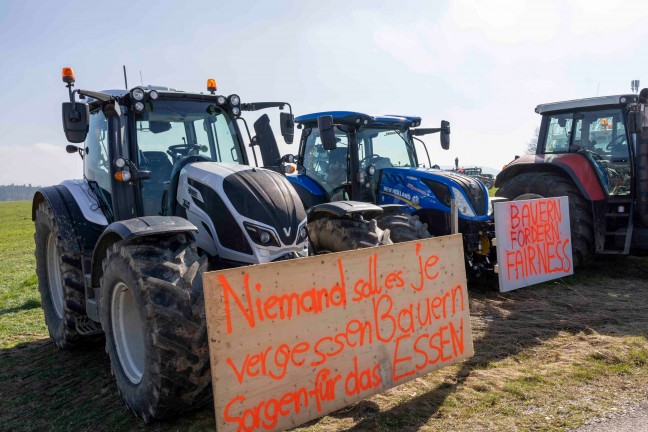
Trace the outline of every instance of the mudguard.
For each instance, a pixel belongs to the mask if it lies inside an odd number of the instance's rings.
[[[164,234],[192,233],[199,231],[193,224],[184,218],[172,216],[147,216],[132,219],[114,222],[107,227],[96,243],[92,256],[91,287],[98,287],[102,272],[102,262],[106,255],[109,247],[116,242],[124,240],[128,241],[149,236]]]
[[[581,193],[587,200],[594,201],[602,200],[606,199],[605,190],[600,178],[596,173],[589,161],[582,155],[574,153],[568,153],[564,154],[556,154],[526,155],[522,156],[508,164],[506,168],[496,176],[495,187],[501,187],[505,181],[522,172],[537,171],[550,171],[560,173],[570,178],[577,187]]]
[[[105,227],[101,222],[106,221],[95,214],[90,218],[84,213],[88,213],[88,209],[84,212],[81,207],[84,203],[79,203],[78,199],[69,187],[80,186],[75,183],[83,183],[80,181],[67,181],[60,185],[39,188],[33,198],[32,207],[32,220],[35,220],[36,211],[41,202],[47,202],[55,216],[61,235],[68,237],[73,240],[73,244],[77,245],[81,260],[80,264],[84,274],[89,273],[91,261],[92,252]]]
[[[337,201],[333,202],[316,205],[308,209],[307,214],[309,222],[324,217],[331,217],[331,216],[339,218],[346,217],[350,217],[354,215],[361,215],[367,220],[372,219],[382,214],[384,210],[380,207],[369,203],[356,201]]]

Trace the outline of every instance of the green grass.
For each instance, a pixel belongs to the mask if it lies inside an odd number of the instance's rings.
[[[35,265],[33,236],[34,226],[31,217],[31,202],[25,201],[0,203],[0,249],[2,253],[0,261],[0,314],[0,348],[7,348],[20,343],[42,338],[47,336],[47,331],[43,319],[36,275],[34,271]]]

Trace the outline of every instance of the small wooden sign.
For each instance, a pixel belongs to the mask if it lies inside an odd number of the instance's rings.
[[[505,292],[573,274],[573,266],[570,229],[568,197],[560,197],[500,202],[495,203],[494,212],[497,246],[498,270],[500,291]]]
[[[472,355],[473,350],[462,242],[460,234],[417,241],[207,273],[204,277],[205,295],[217,431],[282,430],[296,426]]]

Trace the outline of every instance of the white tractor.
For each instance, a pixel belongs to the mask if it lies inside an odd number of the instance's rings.
[[[250,166],[238,121],[242,111],[289,106],[285,103],[242,104],[237,95],[217,96],[214,80],[208,80],[209,94],[183,92],[159,87],[138,87],[127,90],[98,92],[72,89],[75,79],[70,67],[63,70],[71,101],[63,103],[63,123],[67,140],[84,146],[68,145],[68,152],[82,155],[84,167],[83,178],[40,189],[33,200],[38,281],[45,317],[51,337],[60,349],[79,347],[105,335],[105,343],[120,394],[128,406],[146,422],[185,411],[211,400],[211,382],[201,274],[210,269],[271,262],[308,255],[306,212],[295,190],[280,173]],[[287,142],[292,141],[293,113],[281,113],[282,133]],[[253,143],[272,133],[267,122],[259,122]]]

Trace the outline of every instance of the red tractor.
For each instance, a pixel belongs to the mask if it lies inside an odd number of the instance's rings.
[[[648,250],[648,118],[645,110],[648,99],[648,87],[637,94],[598,97],[537,105],[536,110],[542,117],[536,154],[523,156],[511,162],[496,178],[497,196],[515,199],[568,196],[574,265],[582,264],[591,254],[645,254]]]

